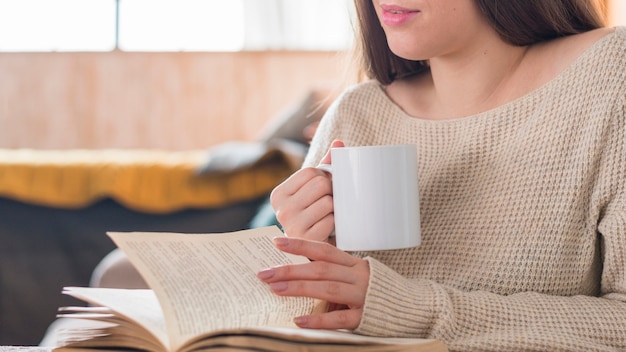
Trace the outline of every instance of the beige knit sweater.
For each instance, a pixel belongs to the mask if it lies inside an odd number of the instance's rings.
[[[371,81],[357,85],[345,92],[331,107],[322,121],[304,165],[315,166],[335,138],[343,139],[347,145],[414,143],[418,146],[419,184],[421,203],[422,245],[417,249],[355,254],[368,257],[371,273],[362,321],[356,332],[369,335],[426,337],[441,339],[454,351],[626,351],[626,28],[618,28],[615,33],[605,37],[583,53],[575,62],[547,84],[516,100],[482,114],[444,121],[424,120],[410,117],[388,99],[379,83]]]

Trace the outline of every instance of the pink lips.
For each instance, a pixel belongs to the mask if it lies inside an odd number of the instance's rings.
[[[415,16],[421,11],[417,10],[413,10],[393,5],[389,5],[381,4],[382,13],[382,17],[381,19],[384,24],[390,26],[397,26],[401,25],[405,23]]]

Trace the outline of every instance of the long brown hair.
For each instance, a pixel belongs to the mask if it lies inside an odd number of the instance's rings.
[[[605,23],[603,3],[596,0],[475,0],[478,7],[490,24],[503,40],[513,45],[520,46],[529,45],[559,37],[575,34],[602,27]],[[392,53],[388,46],[385,34],[381,26],[371,0],[355,0],[355,5],[358,24],[356,46],[356,54],[363,72],[367,77],[376,79],[383,84],[388,84],[397,79],[418,74],[429,69],[423,61],[414,61],[401,58]]]

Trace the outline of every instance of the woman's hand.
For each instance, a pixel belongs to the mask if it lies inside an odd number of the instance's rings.
[[[330,303],[331,309],[325,313],[296,317],[293,321],[299,326],[305,328],[328,329],[353,329],[357,328],[361,320],[370,273],[367,261],[353,256],[327,243],[286,237],[279,237],[274,239],[276,247],[285,252],[305,256],[311,259],[311,263],[280,266],[266,269],[258,273],[258,278],[269,284],[273,292],[280,296],[304,296],[324,300]]]
[[[277,218],[286,234],[291,237],[301,238],[322,241],[327,241],[334,229],[334,213],[331,178],[330,174],[315,168],[303,168],[295,173],[273,190],[270,196],[270,202],[276,213]],[[342,141],[334,141],[330,148],[345,146]],[[331,163],[330,150],[321,163]]]

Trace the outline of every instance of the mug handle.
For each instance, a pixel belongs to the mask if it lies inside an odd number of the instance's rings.
[[[330,164],[320,164],[316,166],[316,168],[326,172],[332,174],[332,165]]]

